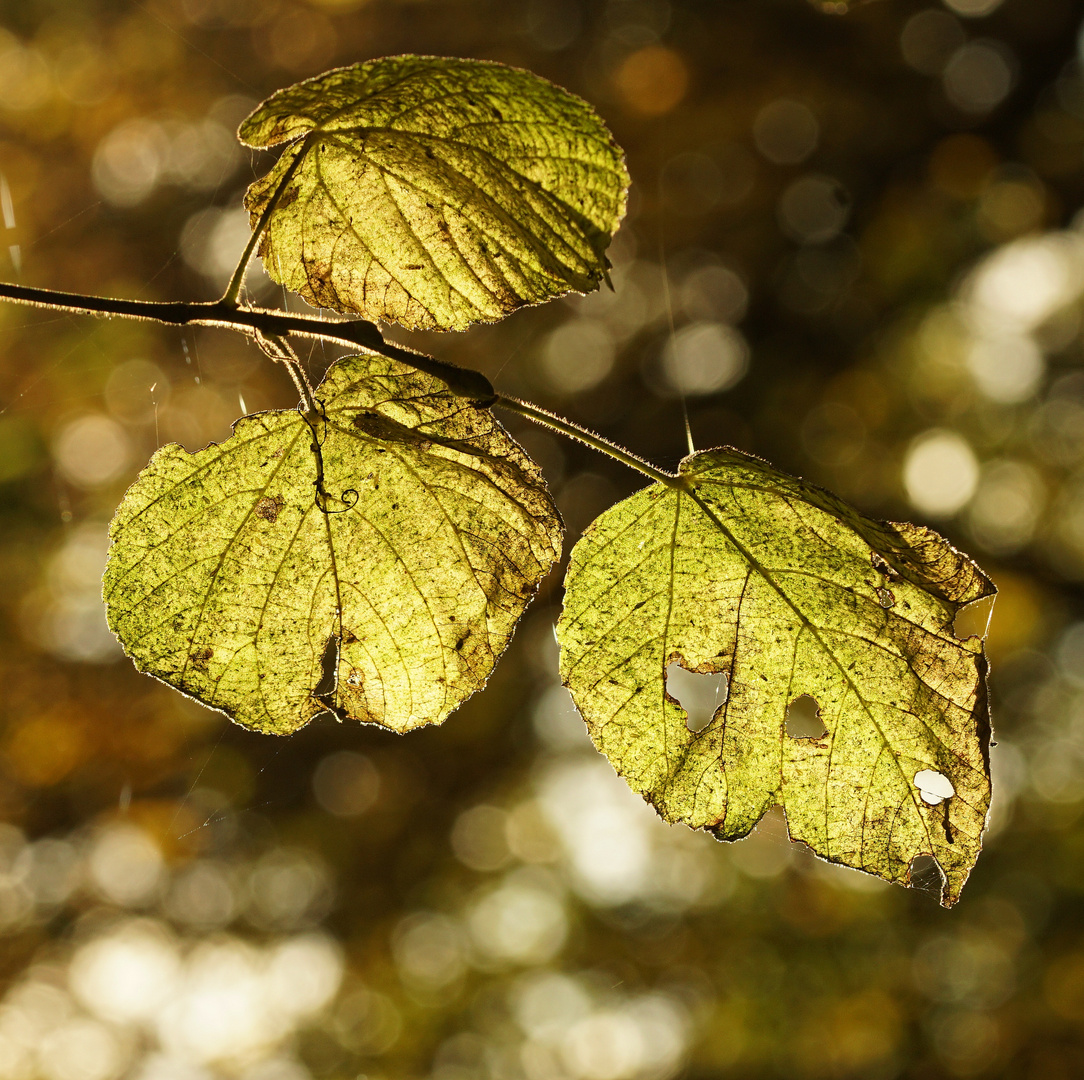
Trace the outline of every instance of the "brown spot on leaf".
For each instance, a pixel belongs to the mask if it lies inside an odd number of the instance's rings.
[[[284,499],[280,496],[264,496],[257,503],[254,509],[254,513],[259,517],[271,523],[275,522],[284,506]]]
[[[209,662],[213,655],[213,648],[206,646],[191,654],[190,659],[191,665],[199,670],[206,670]]]

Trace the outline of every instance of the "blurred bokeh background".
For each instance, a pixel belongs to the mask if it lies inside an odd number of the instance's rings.
[[[697,447],[732,443],[837,491],[876,516],[927,521],[975,556],[1001,589],[991,625],[995,798],[984,852],[957,908],[939,909],[936,878],[904,891],[817,861],[789,843],[778,817],[733,846],[659,822],[594,752],[557,678],[553,632],[562,574],[552,574],[487,688],[441,727],[401,737],[324,718],[287,740],[248,733],[133,670],[105,628],[99,585],[111,512],[156,445],[222,440],[240,412],[293,404],[289,382],[254,349],[229,335],[78,318],[0,304],[0,1076],[8,1080],[661,1080],[668,1077],[924,1078],[1000,1076],[1056,1080],[1084,1075],[1084,110],[1084,10],[1077,0],[503,0],[0,0],[0,278],[46,287],[151,299],[213,299],[247,237],[241,192],[271,161],[237,146],[235,125],[269,91],[338,64],[405,51],[498,59],[533,69],[592,101],[627,151],[634,183],[628,218],[612,246],[614,291],[554,303],[464,335],[397,337],[486,372],[501,389],[562,411],[669,468],[684,454],[683,394]],[[509,426],[543,465],[574,539],[581,528],[641,478],[512,417]],[[264,304],[288,301],[257,273],[251,291]],[[316,377],[332,357],[319,349],[306,358]]]

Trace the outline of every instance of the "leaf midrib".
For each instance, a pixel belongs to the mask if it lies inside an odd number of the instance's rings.
[[[929,826],[918,805],[912,787],[887,736],[858,687],[845,668],[822,638],[818,629],[778,583],[773,576],[722,521],[694,487],[676,491],[678,499],[685,495],[693,500],[759,576],[768,584],[803,623],[851,690],[880,738],[883,750],[889,751],[913,806],[919,822],[933,851],[937,848],[930,833]],[[934,735],[928,724],[919,718],[929,734]],[[862,851],[864,847],[865,816],[863,817]]]

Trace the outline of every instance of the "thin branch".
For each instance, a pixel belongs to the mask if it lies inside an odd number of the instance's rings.
[[[585,444],[664,485],[673,488],[685,488],[685,482],[681,475],[667,473],[622,447],[593,432],[545,410],[519,399],[497,395],[493,404],[524,416],[539,424]]]
[[[280,337],[289,334],[360,349],[395,359],[442,380],[453,394],[484,406],[493,403],[495,393],[489,380],[483,375],[386,342],[375,325],[365,320],[331,321],[314,316],[253,307],[232,307],[219,301],[209,303],[140,301],[98,297],[33,288],[0,282],[0,299],[50,310],[101,316],[109,316],[181,326],[196,325],[251,333],[257,330],[268,337]]]
[[[178,326],[191,325],[233,330],[270,341],[293,335],[359,349],[394,359],[444,381],[450,392],[481,407],[500,406],[580,442],[669,487],[682,488],[686,485],[681,475],[667,473],[603,437],[525,401],[496,394],[489,380],[482,373],[462,368],[386,342],[375,325],[364,320],[331,321],[307,315],[246,306],[236,307],[221,300],[213,302],[160,302],[104,298],[0,283],[0,299],[50,310],[154,322]]]

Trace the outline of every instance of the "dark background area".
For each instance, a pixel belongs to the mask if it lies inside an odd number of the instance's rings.
[[[403,52],[489,58],[529,68],[590,100],[626,149],[633,185],[628,216],[611,249],[615,291],[555,302],[462,335],[388,335],[486,373],[500,389],[562,412],[669,469],[686,453],[682,393],[696,447],[732,444],[835,490],[875,516],[928,522],[977,559],[1001,590],[989,628],[995,793],[985,849],[956,909],[938,908],[936,872],[904,891],[822,863],[790,844],[777,817],[733,846],[659,822],[594,752],[558,681],[554,632],[563,568],[550,576],[486,689],[441,726],[402,737],[322,718],[288,740],[248,733],[134,671],[106,630],[99,591],[108,522],[126,487],[159,444],[220,441],[241,412],[293,405],[290,382],[242,338],[0,307],[0,932],[0,1075],[53,1080],[309,1080],[313,1078],[615,1080],[663,1077],[1074,1077],[1084,1072],[1084,365],[1084,78],[1081,5],[1067,0],[878,0],[857,4],[775,0],[531,0],[518,4],[441,0],[28,0],[0,5],[0,278],[53,289],[150,299],[213,299],[247,239],[242,192],[274,159],[238,147],[235,126],[270,91],[339,64]],[[542,464],[569,527],[566,552],[591,518],[642,483],[624,467],[509,416],[507,425]],[[259,302],[301,304],[253,273],[251,291]],[[333,356],[316,349],[306,360],[316,377]]]

